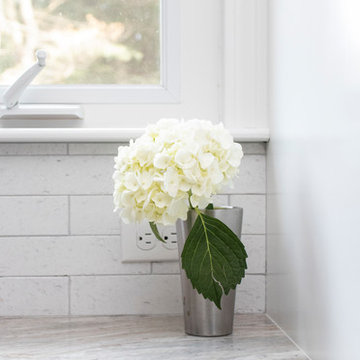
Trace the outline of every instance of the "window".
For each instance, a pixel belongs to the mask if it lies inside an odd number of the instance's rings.
[[[9,85],[14,81],[14,76],[33,63],[33,55],[36,49],[45,48],[49,55],[47,67],[35,80],[33,84],[124,84],[160,84],[160,0],[138,0],[134,1],[116,0],[24,0],[20,1],[2,0],[2,15],[0,35],[1,41],[0,72],[0,84]]]
[[[43,48],[48,52],[47,66],[34,81],[32,86],[25,94],[22,101],[28,103],[115,103],[172,102],[177,101],[179,77],[178,61],[174,57],[178,52],[175,33],[177,31],[176,10],[177,1],[159,0],[24,0],[19,1],[1,0],[0,8],[0,85],[9,85],[34,62],[34,53],[36,49]],[[176,42],[168,42],[169,34]]]
[[[62,46],[61,53],[67,48],[75,53],[85,45],[70,47],[76,36],[97,31],[99,37],[89,36],[82,57],[73,57],[74,63],[58,64],[60,70],[50,71],[56,62],[54,41],[38,45],[44,48],[50,45],[48,64],[37,80],[41,85],[30,86],[23,95],[20,103],[31,104],[80,104],[84,114],[84,120],[0,120],[0,141],[7,141],[11,135],[13,141],[47,141],[116,141],[138,135],[147,124],[164,117],[191,118],[205,118],[214,122],[223,121],[241,140],[242,128],[250,128],[243,138],[255,140],[265,138],[254,136],[258,128],[263,131],[266,126],[266,73],[267,3],[262,0],[239,1],[235,0],[61,0],[0,0],[0,79],[0,96],[6,87],[1,84],[17,78],[24,68],[5,81],[5,72],[10,71],[19,60],[13,58],[5,45],[9,35],[4,24],[5,10],[14,9],[14,5],[7,9],[7,3],[15,4],[16,26],[23,27],[25,21],[22,16],[20,4],[31,5],[38,28],[45,32],[37,38],[52,36],[57,32]],[[119,54],[126,48],[127,56]],[[37,45],[33,44],[30,57]],[[72,27],[75,35],[70,37]],[[125,34],[127,26],[132,28]]]

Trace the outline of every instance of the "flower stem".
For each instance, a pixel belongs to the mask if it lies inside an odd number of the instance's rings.
[[[191,210],[195,209],[192,204],[191,201],[191,196],[192,194],[190,189],[188,193],[189,195],[189,197],[188,197],[190,209],[193,209]]]

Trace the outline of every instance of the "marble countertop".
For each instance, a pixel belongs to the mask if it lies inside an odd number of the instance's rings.
[[[24,359],[50,360],[57,359],[65,360],[69,359],[84,360],[142,359],[153,360],[171,359],[176,360],[184,359],[211,360],[233,359],[252,360],[264,359],[289,360],[304,360],[308,358],[292,344],[276,325],[263,314],[235,315],[234,332],[231,336],[212,338],[206,338],[184,335],[182,318],[178,316],[118,316],[96,317],[48,317],[26,318],[0,318],[0,360],[13,359],[20,360]]]

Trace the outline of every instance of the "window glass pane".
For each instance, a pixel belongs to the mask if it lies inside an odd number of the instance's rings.
[[[160,0],[0,0],[0,84],[11,84],[25,70],[34,63],[34,54],[37,49],[44,48],[48,54],[46,67],[38,76],[32,84],[160,84]]]

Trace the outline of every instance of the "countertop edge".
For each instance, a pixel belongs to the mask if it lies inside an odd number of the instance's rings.
[[[144,132],[144,128],[0,128],[0,142],[6,143],[9,142],[100,142],[120,142],[129,141],[130,139],[139,137]],[[268,142],[270,137],[268,128],[242,128],[240,129],[229,129],[235,141],[244,142]]]

